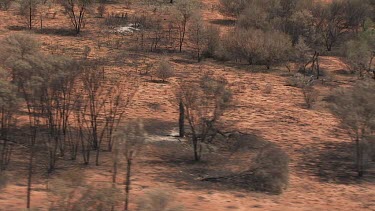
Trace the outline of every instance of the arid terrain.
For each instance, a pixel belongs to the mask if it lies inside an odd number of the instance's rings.
[[[0,11],[0,40],[14,33],[31,33],[41,44],[44,52],[80,59],[84,53],[84,47],[88,46],[91,50],[88,59],[103,58],[106,62],[104,71],[117,77],[122,77],[128,73],[137,73],[143,64],[155,64],[162,58],[166,58],[174,68],[175,74],[165,83],[158,83],[150,80],[150,76],[141,76],[138,89],[124,115],[125,119],[142,118],[147,130],[146,145],[135,160],[130,198],[130,210],[135,209],[137,200],[141,199],[148,190],[159,189],[173,194],[174,201],[190,211],[265,210],[270,211],[291,210],[346,210],[350,211],[375,210],[375,167],[371,167],[364,178],[358,179],[354,170],[353,153],[354,144],[346,131],[340,126],[339,121],[329,110],[327,99],[337,87],[351,86],[358,78],[354,75],[339,73],[347,68],[346,64],[337,56],[326,55],[320,56],[320,68],[328,75],[321,78],[315,86],[319,93],[318,101],[310,110],[305,107],[302,89],[288,85],[288,79],[293,73],[283,66],[268,70],[261,66],[251,66],[231,61],[224,62],[211,59],[205,59],[199,63],[187,52],[192,48],[188,43],[184,52],[145,52],[129,50],[136,38],[131,34],[123,35],[113,32],[102,24],[103,18],[96,17],[94,8],[87,18],[85,27],[79,36],[61,34],[57,29],[69,29],[70,23],[62,8],[56,5],[49,10],[57,12],[55,18],[45,18],[43,34],[36,30],[30,32],[22,27],[23,23],[16,14],[15,6],[6,11]],[[212,173],[232,169],[246,168],[247,162],[254,156],[253,152],[236,154],[224,153],[214,157],[215,152],[209,152],[203,156],[203,162],[198,164],[190,162],[191,150],[184,138],[177,138],[179,113],[174,91],[176,83],[180,80],[191,80],[201,77],[207,70],[226,79],[233,95],[232,105],[226,110],[220,120],[220,128],[227,132],[237,131],[244,134],[252,134],[277,145],[289,155],[289,186],[281,195],[250,191],[226,184],[206,182],[200,180]],[[9,181],[6,187],[0,190],[0,211],[25,210],[27,174],[27,149],[16,145],[8,171]],[[95,186],[111,182],[112,168],[111,153],[103,150],[100,166],[80,164],[81,156],[76,162],[65,158],[59,159],[56,170],[50,175],[50,179],[57,178],[65,170],[80,171],[87,182]],[[37,163],[31,195],[31,207],[40,210],[48,210],[51,198],[46,190],[46,178],[43,171],[36,171],[43,168],[43,163]],[[205,23],[218,26],[223,33],[233,27],[228,23],[232,18],[222,14],[215,9],[216,0],[202,0],[202,12]],[[134,4],[128,9],[121,3],[107,4],[107,14],[117,13],[138,14],[144,9],[141,5]],[[119,170],[117,184],[122,190],[125,171]],[[119,169],[125,169],[125,165],[120,165]],[[19,115],[21,123],[24,117]]]

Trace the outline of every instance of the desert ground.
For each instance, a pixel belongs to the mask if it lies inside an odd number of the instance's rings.
[[[252,68],[266,69],[233,62],[222,62],[211,59],[205,59],[199,63],[188,54],[178,52],[163,54],[152,52],[135,52],[125,50],[133,43],[134,36],[115,33],[99,24],[103,20],[90,14],[80,36],[63,35],[56,33],[53,29],[68,28],[70,23],[60,7],[56,6],[51,9],[57,11],[55,19],[45,18],[44,23],[45,33],[29,32],[21,27],[22,23],[15,14],[17,9],[13,7],[6,11],[0,11],[0,40],[14,33],[32,33],[42,44],[43,51],[75,58],[82,57],[84,45],[92,48],[88,59],[103,58],[107,61],[105,68],[107,73],[121,77],[124,73],[137,71],[132,64],[142,61],[148,64],[156,62],[166,56],[175,69],[175,76],[170,79],[168,83],[155,83],[146,76],[142,76],[138,89],[125,115],[125,119],[142,118],[148,130],[147,145],[135,160],[130,199],[130,208],[135,209],[137,200],[143,197],[148,190],[157,189],[172,193],[176,202],[189,211],[266,210],[273,211],[288,210],[304,211],[323,210],[375,210],[375,171],[371,171],[362,179],[358,179],[353,171],[352,153],[353,143],[345,130],[340,127],[338,119],[328,110],[326,99],[335,88],[342,86],[349,86],[357,80],[355,76],[339,74],[346,66],[338,56],[321,56],[320,65],[322,70],[331,76],[328,82],[324,77],[316,87],[320,93],[318,101],[312,109],[305,109],[302,91],[298,88],[286,85],[288,78],[291,74],[284,66],[270,71],[252,71]],[[187,80],[197,78],[203,74],[202,70],[211,71],[215,75],[225,77],[233,93],[233,106],[226,110],[221,120],[221,127],[226,131],[236,131],[257,136],[276,144],[290,156],[289,168],[290,176],[288,188],[280,195],[249,191],[229,185],[201,181],[200,179],[215,171],[245,167],[253,153],[236,155],[222,153],[217,157],[211,156],[209,151],[200,165],[189,161],[191,150],[181,139],[174,136],[178,131],[178,106],[174,101],[173,84],[180,79]],[[12,159],[12,163],[7,170],[10,177],[9,183],[0,193],[0,210],[9,211],[25,209],[27,162],[25,156],[27,150],[17,146]],[[100,167],[93,164],[85,166],[64,158],[60,159],[57,168],[49,177],[53,178],[57,177],[66,169],[80,170],[89,184],[100,185],[111,181],[111,153],[103,151]],[[42,173],[36,172],[31,195],[33,208],[47,211],[50,198],[46,189],[46,180]],[[229,18],[212,9],[217,0],[202,0],[204,22],[218,25],[222,31],[229,30],[231,26],[220,24]],[[132,14],[141,12],[142,8],[138,6],[127,8],[121,4],[109,4],[107,12]],[[118,183],[121,189],[125,172],[120,169]],[[120,47],[115,47],[116,41],[120,42]],[[99,43],[107,43],[99,47]],[[272,91],[264,91],[270,87]]]

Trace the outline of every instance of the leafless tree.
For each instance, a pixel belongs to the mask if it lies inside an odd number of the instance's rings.
[[[31,30],[34,24],[37,20],[37,12],[40,1],[38,0],[24,0],[20,1],[19,9],[19,13],[25,22],[28,28]]]
[[[201,59],[202,50],[205,49],[208,42],[207,35],[207,30],[203,20],[201,14],[197,13],[192,17],[192,20],[189,29],[189,37],[193,44],[196,53],[196,57],[199,63]]]
[[[88,8],[92,2],[90,1],[92,0],[61,0],[61,3],[64,8],[66,13],[67,13],[77,35],[78,34],[79,34],[84,25],[85,21],[85,18]]]
[[[179,51],[181,52],[185,40],[185,36],[187,31],[187,26],[192,16],[196,11],[198,7],[198,2],[195,0],[179,0],[175,5],[175,9],[174,13],[175,23],[178,27],[179,37]]]

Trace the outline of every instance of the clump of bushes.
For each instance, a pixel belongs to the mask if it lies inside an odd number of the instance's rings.
[[[267,144],[258,154],[253,161],[253,165],[250,170],[251,174],[248,174],[248,179],[247,183],[249,186],[249,188],[258,191],[263,191],[275,194],[279,194],[283,192],[283,190],[287,188],[288,184],[289,176],[289,158],[287,154],[280,148],[273,144]]]
[[[257,155],[250,161],[250,168],[239,173],[234,173],[230,175],[226,176],[204,178],[203,181],[220,182],[230,185],[232,187],[234,186],[246,189],[252,191],[266,192],[272,194],[280,194],[287,188],[289,179],[289,157],[283,150],[276,145],[258,138],[258,137],[251,135],[236,135],[235,145],[231,147],[233,152],[239,152],[239,149],[244,150],[252,150],[261,148]],[[245,141],[246,138],[247,144]]]

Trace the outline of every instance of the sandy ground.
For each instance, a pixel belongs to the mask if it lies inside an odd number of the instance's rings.
[[[334,87],[351,83],[353,78],[336,74],[336,70],[345,69],[345,65],[336,57],[321,57],[321,68],[334,75],[335,82],[317,86],[321,93],[319,102],[310,110],[304,108],[301,90],[286,85],[285,71],[280,70],[270,73],[252,73],[247,67],[234,64],[223,64],[209,60],[198,64],[182,55],[174,53],[170,59],[176,70],[176,77],[171,79],[167,84],[147,82],[142,83],[127,114],[129,118],[139,117],[167,123],[168,131],[172,131],[176,126],[178,115],[176,106],[173,102],[173,82],[179,77],[195,78],[202,74],[202,70],[211,70],[217,75],[225,76],[229,82],[234,94],[235,105],[224,114],[223,123],[227,131],[238,130],[245,133],[253,133],[277,144],[285,150],[291,158],[290,187],[281,195],[272,195],[242,191],[234,189],[201,188],[174,178],[160,176],[177,170],[161,162],[157,152],[152,147],[146,148],[137,161],[133,178],[132,199],[138,198],[148,190],[158,188],[170,190],[178,201],[189,211],[261,210],[375,210],[375,185],[371,174],[365,180],[357,181],[348,168],[348,164],[342,165],[338,160],[350,142],[349,136],[339,127],[337,119],[329,113],[324,99]],[[59,52],[64,48],[67,56],[79,57],[85,44],[93,49],[90,57],[98,57],[117,53],[121,50],[106,47],[98,48],[96,44],[99,40],[110,40],[97,27],[90,30],[90,26],[95,26],[97,18],[89,18],[87,24],[87,30],[82,37],[51,35],[36,35],[42,41],[44,49]],[[25,206],[26,180],[24,174],[27,166],[21,166],[10,171],[14,178],[6,188],[0,192],[0,211],[22,210]],[[90,166],[84,169],[88,181],[94,183],[109,182],[111,178],[109,154],[103,153],[104,160],[100,167]],[[44,181],[38,179],[33,186],[32,206],[45,210],[48,205]],[[15,32],[6,27],[18,24],[13,15],[14,9],[8,12],[0,11],[0,38]],[[47,20],[45,25],[55,27],[59,25],[69,26],[68,20],[63,18],[63,14],[58,13],[56,19]],[[224,18],[208,5],[204,12],[205,18],[208,22]],[[106,68],[124,71],[134,71],[124,66],[118,66],[121,62],[115,61]],[[163,141],[172,137],[156,135],[149,138],[155,141]],[[148,62],[157,61],[161,55],[151,54],[146,57]],[[112,11],[125,11],[120,5],[113,5]],[[272,92],[266,95],[264,88],[272,84]],[[214,0],[207,1],[206,5],[216,4]],[[124,63],[132,63],[131,59],[125,59]],[[16,158],[22,158],[22,153],[17,153]],[[149,105],[158,105],[156,109]],[[123,178],[123,171],[118,177]],[[118,185],[123,184],[121,178]]]

